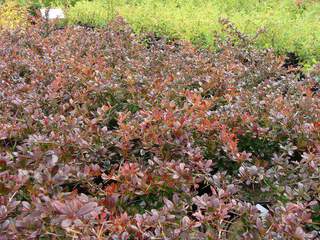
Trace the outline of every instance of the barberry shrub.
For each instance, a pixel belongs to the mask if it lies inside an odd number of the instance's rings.
[[[319,70],[303,77],[297,73],[299,69],[284,66],[284,58],[278,57],[270,50],[257,50],[252,47],[254,40],[240,33],[228,21],[222,21],[229,38],[217,40],[219,51],[215,53],[196,49],[188,42],[167,40],[150,34],[136,35],[120,17],[103,29],[90,29],[83,27],[58,27],[39,22],[25,30],[4,31],[0,36],[0,230],[2,239],[265,239],[316,239],[319,228],[320,172],[320,111]]]

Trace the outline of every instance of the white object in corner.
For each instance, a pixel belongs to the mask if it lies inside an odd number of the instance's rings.
[[[269,211],[268,209],[267,209],[261,205],[260,204],[256,204],[256,208],[260,211],[260,215],[263,219],[264,218],[268,215]]]
[[[41,15],[44,18],[46,18],[46,11],[48,10],[48,18],[49,20],[56,19],[61,19],[65,18],[65,16],[63,10],[59,8],[53,8],[49,9],[49,10],[45,8],[41,8],[43,9],[40,9]]]

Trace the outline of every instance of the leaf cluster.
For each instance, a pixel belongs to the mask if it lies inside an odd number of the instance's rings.
[[[3,239],[252,239],[315,239],[319,227],[320,173],[320,106],[319,73],[316,67],[313,73],[302,78],[298,73],[299,69],[284,66],[285,59],[277,56],[270,50],[258,50],[253,47],[253,39],[244,35],[225,19],[222,23],[230,37],[218,40],[219,51],[215,53],[197,49],[188,42],[173,41],[150,34],[136,35],[123,19],[118,18],[104,29],[92,29],[78,26],[59,28],[55,25],[40,22],[24,30],[4,31],[0,36],[0,230]],[[257,203],[268,209],[267,213],[260,213]]]

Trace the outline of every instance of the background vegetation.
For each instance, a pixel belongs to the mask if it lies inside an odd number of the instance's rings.
[[[18,26],[25,26],[27,23],[27,10],[23,8],[22,8],[15,2],[11,1],[0,5],[0,28],[7,29],[13,29],[17,27]]]
[[[189,40],[198,45],[208,47],[214,47],[214,37],[215,31],[221,33],[221,29],[218,23],[219,17],[227,18],[234,23],[243,32],[252,36],[261,28],[265,29],[265,34],[260,37],[256,42],[257,47],[274,48],[279,53],[295,52],[303,61],[313,64],[320,59],[320,2],[309,0],[302,1],[286,0],[266,0],[262,1],[254,0],[211,0],[207,1],[201,0],[120,0],[115,2],[116,9],[120,15],[124,17],[131,25],[136,32],[147,31],[155,32],[160,35],[167,35],[172,38],[177,38]],[[84,14],[92,9],[93,2],[82,2],[70,9],[70,21],[73,23],[82,22],[96,25],[100,25],[101,21],[99,16],[95,22]],[[97,13],[102,10],[96,8]]]
[[[84,0],[68,0],[64,1],[58,0],[18,0],[23,5],[31,4],[35,6],[48,5],[64,7],[66,11],[69,24],[78,24],[101,27],[106,25],[117,13],[124,17],[130,24],[136,32],[152,31],[159,35],[165,35],[169,37],[188,40],[197,45],[203,47],[216,49],[214,38],[216,33],[221,34],[221,28],[218,22],[220,18],[227,18],[236,25],[238,29],[249,35],[253,35],[260,29],[266,31],[256,40],[256,46],[262,48],[274,48],[278,54],[285,54],[292,52],[299,56],[301,62],[308,68],[320,60],[320,2],[312,0],[229,0],[146,0],[94,0],[90,1]]]

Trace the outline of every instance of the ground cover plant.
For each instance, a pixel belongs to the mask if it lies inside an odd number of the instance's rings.
[[[174,41],[151,34],[136,35],[122,18],[118,18],[105,28],[94,29],[78,26],[66,28],[45,22],[35,22],[25,29],[3,30],[0,35],[0,225],[1,239],[319,239],[320,161],[320,94],[319,87],[320,69],[317,65],[310,75],[304,75],[270,50],[258,50],[254,48],[254,40],[240,32],[226,20],[220,21],[228,39],[217,38],[218,52],[197,49],[188,42]],[[256,204],[263,206],[269,212],[262,214]]]
[[[12,29],[17,27],[20,26],[20,27],[26,24],[28,15],[26,9],[20,7],[16,2],[10,1],[2,4],[0,0],[0,28],[10,28]]]
[[[319,51],[320,47],[320,2],[312,0],[266,0],[262,1],[254,0],[212,0],[208,1],[198,0],[121,0],[117,1],[111,0],[97,0],[93,1],[83,1],[77,2],[74,6],[69,9],[70,23],[76,23],[89,24],[99,26],[108,20],[108,16],[103,17],[101,11],[107,12],[107,7],[100,3],[109,3],[113,2],[115,10],[129,22],[136,32],[147,31],[157,32],[160,35],[167,35],[173,38],[185,39],[191,41],[198,46],[216,48],[213,36],[215,31],[222,32],[218,22],[221,17],[227,18],[234,22],[239,29],[246,34],[253,35],[261,28],[265,29],[265,33],[258,38],[255,45],[262,48],[274,48],[278,53],[285,54],[289,52],[293,52],[299,56],[301,61],[305,63],[308,68],[320,59]],[[92,14],[93,10],[97,13]]]
[[[320,46],[320,2],[313,0],[266,0],[262,1],[254,0],[212,0],[208,1],[198,0],[117,0],[6,0],[16,2],[25,7],[39,8],[46,6],[61,7],[65,10],[67,18],[65,23],[95,27],[105,26],[117,13],[128,21],[136,33],[148,31],[152,31],[161,36],[166,35],[171,38],[188,40],[198,46],[207,48],[216,49],[215,41],[213,37],[215,32],[223,33],[219,23],[221,17],[230,19],[243,32],[249,35],[254,35],[260,28],[265,31],[255,42],[255,46],[262,48],[274,48],[277,54],[296,54],[295,58],[308,70],[320,60],[319,50]]]

